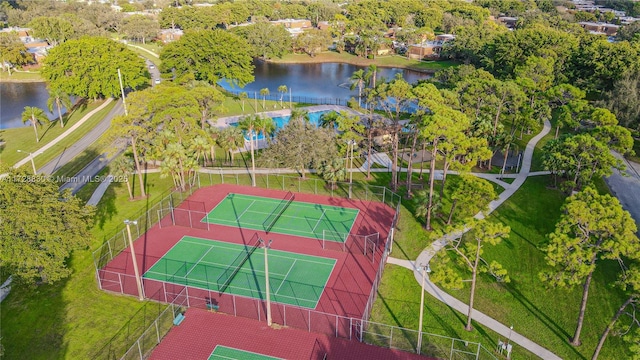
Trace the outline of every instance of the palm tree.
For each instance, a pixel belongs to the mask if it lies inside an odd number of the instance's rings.
[[[344,180],[346,176],[346,171],[344,161],[342,158],[335,158],[331,161],[323,162],[319,169],[319,173],[322,175],[324,180],[329,182],[330,189],[336,189],[336,182],[339,181]]]
[[[216,160],[215,147],[217,144],[218,140],[220,136],[220,131],[218,128],[214,127],[209,127],[207,130],[208,136],[209,134],[208,143],[210,147],[210,153],[211,165],[213,166]]]
[[[124,179],[129,195],[129,200],[133,200],[133,193],[131,184],[129,181],[129,176],[134,169],[134,164],[132,159],[127,156],[121,156],[116,160],[114,161],[110,167],[113,176],[119,179]]]
[[[49,88],[48,91],[50,96],[47,101],[48,110],[53,113],[53,105],[56,105],[59,116],[61,127],[64,127],[62,112],[62,107],[65,107],[66,109],[70,109],[72,105],[70,97],[68,94],[58,88]]]
[[[338,119],[340,115],[337,111],[332,111],[327,113],[322,114],[319,120],[319,125],[322,127],[326,128],[335,129],[338,124]]]
[[[309,122],[310,120],[308,112],[309,111],[297,109],[293,109],[291,112],[290,118],[291,120],[296,119],[300,119]]]
[[[350,78],[351,82],[351,85],[350,90],[354,90],[357,86],[358,90],[358,103],[360,107],[361,105],[362,91],[367,81],[367,77],[363,69],[362,69],[355,71]]]
[[[233,163],[233,151],[244,144],[244,136],[241,130],[236,127],[230,126],[225,128],[221,131],[218,139],[218,143],[229,155],[230,162]]]
[[[254,137],[257,138],[256,125],[260,120],[260,115],[250,115],[241,119],[238,124],[238,128],[246,132],[249,137],[250,151],[251,155],[252,169],[252,186],[254,187],[256,186],[255,175],[255,169],[254,146]]]
[[[268,141],[276,129],[276,124],[274,120],[270,117],[259,117],[259,121],[255,125],[255,131],[260,134],[262,134],[263,141]],[[257,145],[257,140],[256,143]]]
[[[430,197],[430,191],[426,190],[421,190],[416,193],[414,199],[416,206],[415,210],[416,216],[420,217],[424,217],[425,221],[424,228],[430,231],[430,219],[428,218],[433,210],[439,209],[442,203],[441,202],[440,194],[437,192],[433,193],[431,200],[431,208],[429,207]]]
[[[208,139],[202,136],[198,135],[192,141],[189,147],[189,151],[195,154],[195,158],[196,164],[199,160],[201,156],[203,159],[203,166],[206,166],[207,158],[207,154],[209,150],[210,145]]]
[[[37,128],[50,121],[43,110],[37,107],[26,106],[22,114],[22,121],[25,125],[28,122],[30,122],[34,129],[37,143],[39,141],[38,132]]]
[[[285,107],[283,105],[283,98],[284,94],[288,91],[288,89],[286,85],[282,85],[278,87],[278,91],[281,95],[280,97],[281,107]]]
[[[371,79],[371,83],[370,86],[373,90],[376,86],[377,70],[377,66],[373,64],[370,64],[367,70],[367,77]]]
[[[270,92],[268,88],[264,88],[260,90],[260,95],[263,96],[263,109],[266,108],[266,96],[270,95]]]
[[[247,92],[241,92],[238,94],[238,98],[241,100],[242,108],[242,112],[246,111],[245,110],[245,99],[249,98]]]

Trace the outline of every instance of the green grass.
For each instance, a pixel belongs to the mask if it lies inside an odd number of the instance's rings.
[[[171,179],[160,179],[158,174],[148,174],[147,179],[150,196],[146,199],[130,202],[124,184],[115,184],[109,187],[104,198],[97,208],[96,221],[92,228],[93,240],[90,249],[74,252],[68,263],[73,271],[70,278],[52,285],[47,285],[30,288],[13,287],[12,293],[1,303],[2,341],[7,359],[89,359],[144,305],[132,297],[118,296],[99,290],[95,278],[95,272],[91,252],[121,227],[124,219],[134,218],[149,205],[158,201],[172,185]]]
[[[21,71],[12,71],[10,76],[8,72],[0,71],[0,82],[43,82],[44,80],[38,71],[27,71],[29,72]]]
[[[276,63],[311,63],[334,62],[348,63],[359,66],[368,66],[374,64],[383,67],[391,67],[406,68],[419,71],[434,72],[449,67],[458,65],[450,61],[428,61],[410,60],[405,57],[393,55],[383,56],[378,56],[374,59],[369,59],[361,57],[344,52],[340,53],[332,51],[326,51],[317,54],[314,58],[306,54],[288,54],[278,59],[269,60]]]
[[[549,289],[539,280],[538,273],[547,268],[541,248],[545,242],[545,235],[553,230],[565,196],[557,191],[547,189],[550,177],[542,176],[529,178],[520,190],[492,214],[491,221],[500,221],[511,227],[511,235],[498,247],[486,247],[484,256],[488,261],[495,260],[503,265],[508,271],[512,281],[507,284],[497,284],[492,277],[485,275],[480,276],[476,293],[475,309],[485,313],[506,325],[512,324],[518,332],[564,358],[571,359],[583,359],[590,358],[599,337],[607,323],[623,300],[620,293],[609,286],[616,279],[617,262],[601,262],[592,282],[585,323],[582,335],[583,346],[575,348],[567,342],[574,331],[581,294],[580,286],[572,290]],[[401,214],[393,257],[414,259],[419,252],[431,242],[430,235],[420,229],[419,224],[406,208]],[[404,319],[401,323],[415,324],[410,321],[417,313],[416,309],[406,309],[400,306],[384,306],[384,299],[402,297],[408,285],[403,284],[394,289],[381,289],[373,320],[383,322],[393,318]],[[464,315],[451,317],[449,308],[435,310],[431,307],[436,300],[430,299],[426,311],[434,312],[441,328],[450,336],[470,336],[469,340],[475,340],[481,331],[468,333],[463,330]],[[609,337],[600,358],[612,358],[628,354],[625,346],[619,338]],[[466,283],[464,289],[447,291],[464,302],[468,302],[470,284]],[[536,358],[521,353],[522,349],[516,346],[513,354],[519,358]],[[434,272],[444,265],[435,257],[431,265]],[[459,267],[455,269],[468,279],[470,275]],[[398,277],[393,271],[389,276]]]
[[[87,106],[81,106],[66,117],[64,128],[61,128],[58,122],[52,122],[44,126],[39,128],[38,133],[40,137],[40,141],[36,143],[35,133],[31,125],[18,128],[0,130],[0,137],[6,143],[0,154],[0,160],[8,166],[12,166],[17,162],[26,157],[24,153],[20,153],[16,150],[21,150],[27,152],[34,152],[53,140],[72,126],[88,113],[101,105],[103,101],[89,103]],[[38,168],[60,155],[64,149],[70,146],[85,135],[99,123],[115,104],[112,103],[94,115],[81,126],[60,142],[42,154],[35,156],[34,160],[37,168]],[[30,166],[28,162],[25,166]]]

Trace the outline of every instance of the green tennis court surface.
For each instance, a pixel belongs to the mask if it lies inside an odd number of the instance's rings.
[[[265,299],[264,249],[242,245],[185,236],[142,276],[145,278],[248,297]],[[330,275],[336,263],[335,259],[307,255],[268,249],[269,267],[270,297],[271,301],[315,309]]]
[[[241,350],[224,346],[217,345],[212,353],[209,358],[209,360],[224,360],[228,359],[239,360],[280,360],[280,358],[273,357],[251,352]]]
[[[344,242],[356,219],[359,211],[355,209],[294,201],[286,202],[282,199],[269,198],[230,193],[201,221],[217,224],[285,234],[340,242]]]

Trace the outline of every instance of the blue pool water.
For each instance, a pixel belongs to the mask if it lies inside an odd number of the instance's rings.
[[[326,110],[324,111],[312,112],[308,113],[309,120],[311,124],[315,125],[317,127],[320,119],[322,115],[331,111]],[[272,117],[276,125],[276,132],[285,126],[290,121],[290,116],[283,116],[279,117]],[[262,134],[258,134],[253,136],[253,140],[263,140],[264,136]],[[248,135],[244,132],[246,141],[250,140]],[[238,126],[238,123],[232,123],[231,126]]]

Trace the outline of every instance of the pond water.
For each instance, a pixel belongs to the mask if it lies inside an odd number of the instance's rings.
[[[324,110],[326,111],[308,112],[309,122],[317,127],[321,119],[322,115],[332,111]],[[276,131],[281,129],[290,121],[290,116],[282,116],[278,117],[274,117],[272,118],[276,126]],[[264,138],[263,134],[254,134],[253,140],[263,140]],[[245,133],[245,140],[250,141],[249,136]],[[239,123],[231,123],[230,126],[237,126]]]
[[[345,105],[350,98],[357,97],[357,89],[350,90],[351,83],[349,79],[355,71],[366,68],[348,64],[336,63],[304,64],[279,64],[255,61],[255,81],[241,89],[231,86],[225,82],[219,82],[222,87],[236,93],[242,91],[246,92],[250,98],[256,97],[261,99],[260,90],[264,88],[269,89],[271,95],[267,99],[278,100],[282,98],[288,102],[290,94],[293,101],[299,101],[315,103],[320,99],[328,100],[332,103]],[[30,126],[21,122],[21,116],[25,106],[35,106],[43,109],[50,119],[55,119],[58,115],[56,110],[51,114],[47,109],[47,102],[49,95],[44,82],[35,83],[0,83],[0,129]],[[407,82],[414,83],[421,79],[430,78],[430,74],[409,70],[394,68],[378,68],[377,79],[391,79],[400,73]],[[286,85],[290,92],[286,94],[278,93],[278,88],[282,85]]]
[[[42,108],[50,119],[55,119],[59,116],[57,110],[54,105],[54,113],[49,112],[47,108],[47,102],[49,95],[44,82],[35,82],[31,83],[0,83],[0,129],[14,128],[24,126],[30,126],[30,123],[22,124],[21,115],[27,105]]]
[[[259,61],[255,61],[255,81],[241,88],[231,86],[228,82],[222,80],[219,84],[225,89],[235,93],[246,92],[249,98],[263,99],[260,90],[265,88],[269,89],[270,96],[266,99],[278,100],[282,97],[284,101],[289,101],[289,92],[282,94],[278,92],[278,87],[285,85],[290,92],[294,101],[317,103],[313,101],[307,101],[303,99],[335,99],[330,103],[345,104],[349,99],[358,95],[358,89],[350,90],[351,84],[350,78],[355,71],[362,69],[366,71],[366,67],[340,63],[296,64],[278,64]],[[400,74],[408,83],[415,83],[419,80],[431,78],[431,74],[406,69],[377,67],[377,82],[384,78],[389,80]]]

